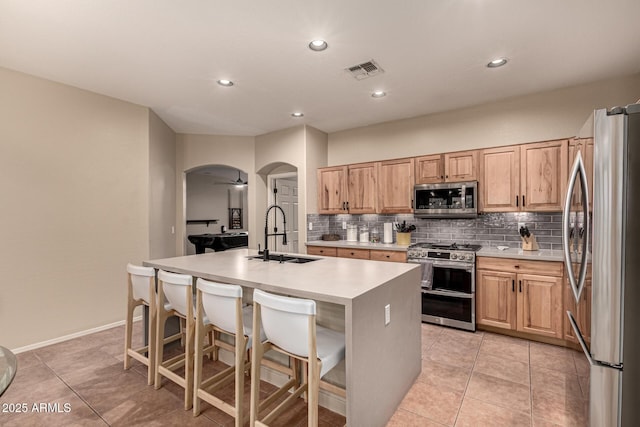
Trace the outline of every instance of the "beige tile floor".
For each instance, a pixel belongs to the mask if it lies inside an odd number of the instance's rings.
[[[422,328],[422,372],[387,426],[587,426],[588,364],[583,356],[575,351],[488,333],[471,333],[424,324]],[[108,330],[18,355],[19,369],[13,384],[0,399],[0,426],[7,426],[185,426],[225,426],[234,424],[232,418],[204,403],[202,415],[194,419],[191,412],[182,410],[182,389],[165,380],[160,391],[146,385],[144,366],[134,361],[133,369],[125,372],[122,367],[123,327]],[[306,409],[302,401],[277,422],[282,426],[306,426]],[[345,418],[321,408],[320,426],[343,426]],[[47,412],[35,412],[33,405],[49,404]],[[233,402],[232,385],[223,392],[227,400]],[[222,365],[209,363],[207,369],[214,371],[221,369]],[[272,386],[262,383],[262,393],[271,392]],[[27,404],[27,412],[16,412],[19,404]],[[138,322],[135,337],[140,340],[140,326]],[[64,412],[64,404],[70,404],[70,412]],[[248,400],[248,381],[245,391]]]

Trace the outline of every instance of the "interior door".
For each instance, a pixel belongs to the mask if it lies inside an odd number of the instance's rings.
[[[277,252],[292,253],[298,253],[299,242],[298,217],[298,190],[297,177],[292,177],[288,178],[278,178],[273,180],[273,187],[276,191],[274,193],[274,203],[282,207],[286,215],[287,223],[287,245],[283,245],[282,238],[278,237],[274,246]],[[283,224],[282,217],[279,213],[275,215],[277,226],[280,233],[283,229]]]

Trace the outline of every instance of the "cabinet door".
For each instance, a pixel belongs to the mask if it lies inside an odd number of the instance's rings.
[[[414,158],[379,162],[378,174],[378,207],[380,213],[413,213],[413,207],[414,166]]]
[[[376,163],[363,163],[363,164],[348,165],[348,181],[347,186],[348,190],[347,205],[347,209],[350,213],[354,214],[377,213],[377,196],[376,192],[377,174]]]
[[[337,249],[334,247],[327,247],[311,246],[307,246],[307,254],[312,255],[326,256],[330,256],[335,257],[337,254]]]
[[[558,277],[539,275],[519,274],[517,278],[518,322],[518,331],[558,338],[563,338],[563,318],[562,311],[563,305],[562,278]]]
[[[486,270],[478,270],[477,275],[476,298],[476,322],[479,324],[512,330],[516,330],[516,291],[515,286],[516,274],[512,273],[490,271]]]
[[[378,250],[377,250],[370,250],[370,259],[377,261],[384,261],[406,263],[407,261],[407,253],[403,251]]]
[[[438,154],[436,155],[432,155],[417,157],[415,161],[416,168],[415,173],[416,177],[414,182],[417,184],[436,183],[444,181],[444,171],[442,155]]]
[[[318,212],[321,214],[335,214],[346,213],[346,187],[345,182],[347,174],[347,166],[338,166],[340,167],[321,168],[317,170],[318,202]]]
[[[582,138],[580,139],[574,139],[569,141],[568,150],[568,171],[570,171],[573,165],[573,163],[578,152],[581,153],[586,170],[589,195],[590,210],[592,209],[593,197],[593,152],[594,148],[593,143],[593,138]],[[581,210],[582,208],[581,191],[574,191],[572,205],[572,210]],[[579,185],[579,179],[576,184]]]
[[[359,249],[341,248],[337,248],[337,257],[347,258],[364,259],[370,259],[370,250],[366,249]]]
[[[562,211],[568,175],[568,140],[563,140],[552,141],[532,144],[521,145],[521,208],[525,211]]]
[[[520,146],[509,146],[498,148],[482,150],[480,157],[480,166],[479,187],[480,195],[479,210],[485,212],[511,212],[518,211],[520,204],[519,200],[520,192]]]
[[[444,161],[445,181],[451,182],[468,181],[473,181],[478,179],[477,167],[478,165],[478,153],[477,149],[472,151],[457,152],[444,154]]]

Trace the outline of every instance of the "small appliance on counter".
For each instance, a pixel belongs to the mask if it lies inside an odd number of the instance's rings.
[[[522,240],[522,249],[528,251],[533,251],[540,250],[536,240],[535,235],[531,234],[527,226],[522,226],[519,230],[520,235]]]

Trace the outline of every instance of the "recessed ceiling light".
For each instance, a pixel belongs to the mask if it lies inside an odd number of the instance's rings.
[[[381,98],[385,96],[386,96],[386,92],[379,90],[372,92],[371,96],[375,98]]]
[[[229,87],[234,85],[235,84],[231,81],[226,79],[221,79],[217,81],[218,84],[222,86]]]
[[[304,116],[305,115],[301,112],[295,112],[291,114],[292,117],[299,118]]]
[[[506,64],[507,63],[507,59],[505,58],[497,58],[499,59],[495,59],[489,62],[487,65],[488,68],[495,68],[500,67]]]
[[[314,40],[309,43],[309,48],[314,51],[321,51],[326,50],[328,46],[327,42],[323,40],[317,39],[318,40]]]

